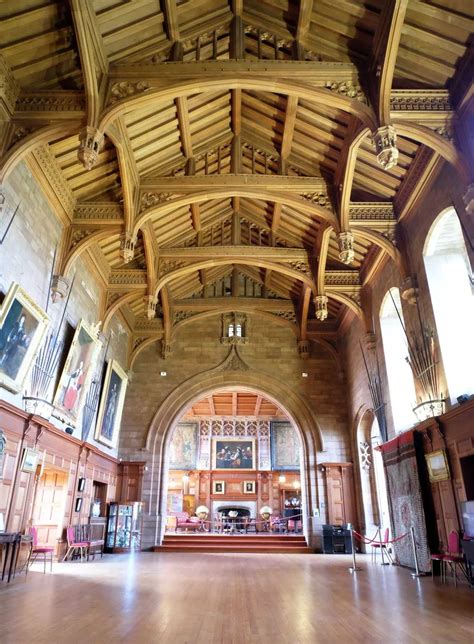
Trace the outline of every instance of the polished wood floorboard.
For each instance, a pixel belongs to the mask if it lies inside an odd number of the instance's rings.
[[[348,570],[351,560],[349,556],[301,555],[138,553],[134,555],[108,555],[102,560],[54,564],[53,573],[43,574],[41,564],[35,564],[27,579],[20,577],[10,584],[0,584],[0,643],[5,644],[29,643],[86,644],[125,642],[170,644],[319,643],[352,644],[356,642],[409,643],[474,642],[474,592],[464,583],[455,589],[453,584],[444,586],[428,577],[414,580],[406,569],[380,566],[361,556],[362,571],[352,576]]]

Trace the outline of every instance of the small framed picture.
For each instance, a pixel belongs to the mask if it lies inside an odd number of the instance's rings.
[[[450,476],[449,468],[445,451],[443,450],[437,450],[433,452],[425,455],[428,469],[430,482],[439,482],[449,480]]]
[[[84,477],[82,477],[78,479],[78,492],[83,492],[85,488],[86,480]]]
[[[21,466],[21,471],[27,473],[32,473],[36,472],[37,464],[38,462],[39,452],[31,448],[25,448],[23,455]]]
[[[243,484],[243,493],[246,494],[255,494],[256,492],[256,481],[244,481]]]
[[[83,500],[82,497],[77,497],[75,503],[75,512],[80,512],[82,507]]]
[[[213,481],[213,494],[225,494],[225,481]]]

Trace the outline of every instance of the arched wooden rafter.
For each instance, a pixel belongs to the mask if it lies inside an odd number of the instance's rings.
[[[334,214],[329,210],[302,198],[288,194],[276,194],[270,190],[248,187],[250,188],[217,188],[203,192],[190,193],[158,204],[142,212],[136,221],[133,232],[135,236],[147,221],[160,215],[164,215],[182,207],[195,203],[202,203],[214,199],[220,199],[230,197],[236,197],[251,198],[280,203],[288,206],[292,206],[310,215],[324,220],[336,230],[339,230],[339,224]]]
[[[108,329],[108,327],[114,315],[123,305],[136,299],[139,294],[139,291],[136,290],[129,292],[122,295],[109,306],[104,316],[102,328],[104,332]],[[143,287],[143,296],[145,293],[145,287]]]
[[[357,100],[326,89],[288,80],[275,80],[261,75],[251,79],[228,78],[225,73],[220,73],[217,78],[210,77],[203,80],[184,81],[170,85],[165,88],[151,88],[142,93],[133,95],[117,102],[102,114],[99,129],[105,132],[111,123],[120,115],[125,114],[136,109],[142,109],[161,101],[170,101],[180,97],[184,97],[204,92],[209,92],[240,89],[245,90],[276,93],[296,97],[354,114],[367,127],[374,131],[377,127],[377,120],[372,108]]]
[[[63,121],[45,126],[37,130],[26,136],[17,143],[5,154],[0,163],[0,185],[4,182],[17,164],[21,161],[38,145],[47,143],[51,140],[60,136],[69,136],[77,132],[81,124],[80,121]]]
[[[66,276],[70,269],[73,263],[81,254],[87,250],[94,244],[115,235],[119,235],[122,230],[120,226],[110,226],[95,232],[89,235],[76,244],[69,252],[65,258],[60,270],[60,274]]]

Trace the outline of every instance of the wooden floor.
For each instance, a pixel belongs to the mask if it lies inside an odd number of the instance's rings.
[[[414,580],[406,569],[376,565],[361,557],[362,572],[349,574],[350,557],[342,555],[178,554],[139,553],[135,555],[109,555],[96,562],[55,564],[53,573],[44,575],[37,563],[27,578],[18,578],[8,586],[0,584],[0,641],[4,644],[53,642],[57,644],[131,642],[156,642],[161,644],[322,643],[352,644],[356,642],[409,643],[473,642],[474,629],[474,592],[464,584],[456,589],[452,585],[444,586],[428,577]]]

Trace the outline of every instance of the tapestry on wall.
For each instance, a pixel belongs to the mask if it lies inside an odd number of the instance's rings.
[[[423,572],[430,572],[431,559],[428,546],[426,525],[414,441],[414,432],[410,431],[402,434],[395,439],[380,446],[386,475],[388,497],[391,513],[393,538],[397,538],[408,532],[407,537],[395,542],[394,547],[397,558],[400,564],[415,569],[415,564],[411,541],[409,533],[412,525],[414,529],[419,569]]]
[[[194,469],[196,466],[198,434],[198,423],[179,423],[174,431],[170,447],[170,469]]]
[[[273,469],[286,470],[298,470],[300,467],[300,444],[298,436],[292,424],[288,422],[282,422],[276,421],[271,423],[271,437],[272,465]]]

